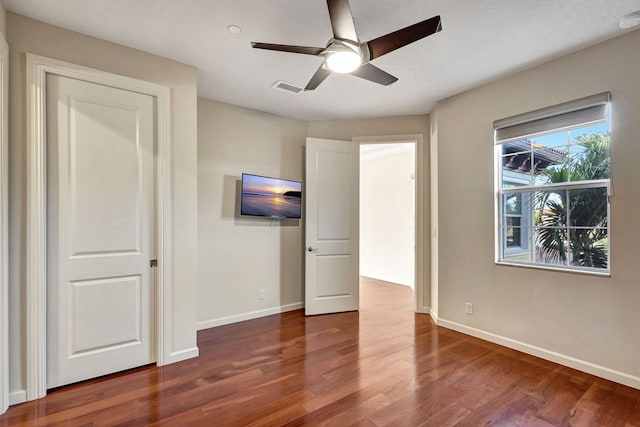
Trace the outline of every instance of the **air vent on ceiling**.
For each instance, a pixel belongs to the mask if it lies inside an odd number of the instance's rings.
[[[282,81],[277,81],[271,86],[274,88],[296,94],[304,90],[302,89],[304,88],[294,85],[294,84]]]

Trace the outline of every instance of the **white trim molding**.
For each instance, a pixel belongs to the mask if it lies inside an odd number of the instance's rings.
[[[391,144],[410,143],[415,144],[415,172],[416,176],[415,195],[415,243],[416,247],[415,252],[415,270],[414,274],[415,286],[415,303],[414,310],[418,313],[427,313],[429,309],[424,300],[425,295],[427,295],[425,288],[425,267],[424,252],[425,248],[424,239],[425,210],[424,189],[424,176],[425,172],[424,157],[424,134],[408,134],[406,135],[397,135],[362,137],[353,137],[352,140],[361,144]]]
[[[172,242],[171,158],[172,146],[170,123],[170,88],[160,85],[31,54],[26,55],[27,83],[27,188],[26,297],[26,396],[28,401],[46,396],[46,265],[47,261],[46,242],[46,101],[46,75],[52,74],[119,88],[149,95],[156,99],[156,189],[156,213],[157,219],[156,248],[159,267],[156,276],[155,310],[156,314],[156,363],[163,366],[176,358],[172,356],[173,319]]]
[[[304,308],[304,302],[297,302],[295,303],[259,310],[229,316],[197,322],[197,330],[202,330],[224,325],[240,322],[282,313],[296,310]]]
[[[429,200],[430,210],[430,222],[429,226],[430,246],[430,313],[432,318],[437,322],[439,305],[439,239],[438,233],[439,221],[439,186],[438,163],[438,106],[436,105],[430,116],[430,137],[429,141],[430,159],[430,196]]]
[[[423,306],[418,306],[415,311],[417,312],[415,313],[426,314],[430,314],[430,308],[427,306],[421,305]]]
[[[546,349],[486,331],[441,318],[435,322],[439,326],[469,335],[506,347],[513,349],[578,370],[640,390],[640,377],[635,376],[618,371],[599,365]]]
[[[164,365],[169,364],[175,363],[189,359],[194,358],[199,356],[199,347],[193,347],[185,349],[171,353],[164,361]]]
[[[27,400],[27,395],[26,390],[15,390],[17,391],[12,391],[9,395],[9,405],[15,405],[26,402]]]
[[[9,330],[8,325],[9,321],[8,308],[8,99],[9,95],[8,86],[8,65],[9,59],[8,54],[9,48],[4,38],[0,33],[0,145],[0,414],[4,413],[10,404],[9,383],[9,351],[8,338]]]
[[[436,325],[439,325],[439,319],[438,315],[436,311],[430,308],[428,313]]]

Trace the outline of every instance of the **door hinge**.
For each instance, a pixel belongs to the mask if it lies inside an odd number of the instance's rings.
[[[156,259],[152,259],[154,260],[150,260],[150,267],[153,268],[157,267],[158,265],[158,260]]]

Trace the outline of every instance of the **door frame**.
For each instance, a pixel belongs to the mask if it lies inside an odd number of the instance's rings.
[[[172,247],[171,186],[172,144],[170,124],[171,114],[170,105],[171,101],[170,88],[161,85],[27,53],[26,58],[27,84],[27,178],[26,303],[26,388],[27,400],[39,399],[47,394],[46,370],[47,350],[46,342],[47,334],[46,314],[47,294],[47,252],[46,165],[46,75],[50,74],[82,80],[152,96],[156,101],[155,113],[156,213],[156,251],[158,266],[155,276],[155,293],[150,305],[155,318],[151,326],[155,332],[153,347],[157,366],[170,363],[172,343],[172,298],[173,292],[172,269],[173,260]]]
[[[0,172],[0,293],[0,414],[4,413],[9,405],[9,367],[8,363],[9,355],[8,335],[9,331],[8,324],[9,320],[8,309],[8,98],[9,94],[8,87],[8,76],[9,48],[4,37],[0,33]]]
[[[425,222],[424,195],[424,136],[421,134],[407,134],[405,135],[398,135],[367,137],[354,137],[351,139],[361,145],[378,144],[403,143],[414,143],[416,148],[415,159],[416,182],[415,189],[415,244],[414,277],[415,284],[414,295],[414,308],[415,312],[428,314],[430,310],[428,303],[425,303],[425,296],[430,296],[430,292],[425,292],[425,274],[428,273],[425,262],[424,227]]]

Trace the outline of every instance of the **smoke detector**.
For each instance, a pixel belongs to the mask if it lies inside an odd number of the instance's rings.
[[[640,11],[636,11],[631,13],[624,16],[619,22],[619,28],[622,29],[629,29],[636,26],[640,24]]]

